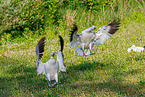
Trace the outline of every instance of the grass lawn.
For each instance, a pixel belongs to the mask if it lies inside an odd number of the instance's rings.
[[[32,39],[28,39],[22,38],[20,42],[9,43],[6,45],[2,45],[0,49],[0,96],[19,96],[17,97],[24,96],[29,96],[27,97],[34,96],[34,97],[41,96],[141,96],[145,96],[145,52],[138,53],[134,52],[128,53],[126,50],[134,44],[137,46],[145,46],[145,24],[140,23],[136,22],[131,22],[127,24],[121,24],[120,28],[108,41],[101,45],[95,47],[94,52],[95,54],[85,57],[77,55],[76,51],[70,47],[69,39],[69,35],[63,36],[65,44],[64,49],[64,62],[67,67],[67,72],[59,73],[59,85],[55,87],[51,88],[48,85],[44,75],[37,75],[36,68],[36,59],[35,48],[37,43],[43,36],[36,37]],[[46,62],[50,58],[50,54],[52,50],[56,51],[56,54],[59,50],[59,40],[57,36],[55,36],[49,39],[48,40],[49,36],[45,36],[47,37],[44,55],[42,58],[42,62]]]

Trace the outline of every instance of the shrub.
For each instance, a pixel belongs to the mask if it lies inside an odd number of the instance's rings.
[[[14,34],[14,35],[19,33],[17,32],[21,32],[24,31],[25,28],[28,28],[33,31],[37,30],[41,28],[43,29],[45,24],[49,23],[47,22],[48,21],[51,23],[57,23],[57,18],[59,17],[57,13],[57,6],[58,2],[45,1],[41,0],[36,0],[38,1],[33,0],[29,1],[25,0],[24,1],[12,0],[14,1],[6,2],[2,2],[1,10],[3,15],[1,17],[1,24],[0,30],[1,28],[0,34],[9,33]],[[47,20],[48,18],[49,20]]]
[[[112,1],[108,0],[64,0],[62,1],[63,3],[63,8],[65,6],[66,7],[67,6],[75,9],[75,8],[79,7],[83,7],[87,9],[87,10],[91,10],[92,11],[93,10],[100,11],[100,5],[102,5],[106,8],[110,6],[108,5],[112,4],[110,2]]]

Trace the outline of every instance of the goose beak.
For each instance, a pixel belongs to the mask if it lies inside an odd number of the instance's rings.
[[[55,55],[55,52],[53,52],[53,55]]]
[[[54,56],[55,54],[55,52],[53,50],[51,53],[51,56]]]

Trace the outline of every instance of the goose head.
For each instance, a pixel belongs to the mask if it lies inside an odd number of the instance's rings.
[[[55,53],[53,50],[51,53],[51,57],[54,57]]]
[[[96,28],[93,24],[92,29],[93,30],[97,29]]]
[[[94,25],[89,28],[83,31],[90,33],[94,31],[93,30],[97,29],[96,28]]]
[[[97,28],[93,25],[94,26],[90,27],[91,30],[95,30]]]

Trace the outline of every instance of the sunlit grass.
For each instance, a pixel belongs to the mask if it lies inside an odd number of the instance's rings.
[[[65,41],[64,54],[64,61],[67,66],[67,73],[59,73],[59,86],[52,88],[48,87],[46,80],[44,75],[37,75],[36,68],[36,62],[35,47],[37,43],[42,36],[38,38],[37,37],[33,40],[28,43],[23,42],[14,45],[12,44],[6,45],[1,47],[1,65],[0,69],[1,69],[0,75],[1,85],[1,95],[4,96],[42,96],[40,95],[46,96],[50,95],[57,96],[97,96],[95,95],[102,96],[143,96],[145,91],[145,74],[144,70],[145,66],[145,52],[137,53],[136,52],[128,53],[127,50],[133,43],[138,46],[142,46],[145,44],[144,37],[143,29],[138,29],[139,27],[137,26],[135,31],[133,30],[129,30],[130,27],[135,24],[134,22],[132,25],[126,26],[121,27],[119,31],[115,34],[105,43],[101,45],[95,47],[94,52],[95,54],[88,56],[84,57],[77,55],[76,51],[70,47],[69,38],[68,36],[63,36]],[[59,50],[59,40],[57,35],[52,39],[54,40],[47,39],[45,49],[44,55],[42,58],[42,62],[46,62],[50,57],[50,53],[53,49],[57,53]],[[126,27],[125,30],[121,28]],[[138,34],[135,32],[138,31]]]
[[[76,49],[70,47],[69,36],[69,29],[72,25],[66,23],[70,20],[65,20],[58,28],[54,27],[48,27],[45,29],[46,43],[44,54],[42,58],[42,62],[46,62],[50,57],[51,51],[55,51],[57,55],[60,48],[58,34],[60,34],[64,39],[65,44],[63,54],[64,52],[64,62],[67,67],[67,71],[63,73],[59,73],[59,85],[55,87],[51,88],[48,85],[44,75],[37,75],[36,68],[36,59],[35,48],[38,42],[44,35],[35,35],[30,36],[26,34],[25,36],[16,38],[17,39],[11,40],[8,36],[7,40],[2,40],[2,44],[0,48],[0,97],[7,96],[29,96],[69,96],[130,96],[145,96],[145,52],[138,53],[134,52],[128,53],[126,50],[134,44],[141,47],[145,45],[145,40],[144,35],[145,29],[145,23],[143,20],[143,16],[140,20],[137,12],[136,14],[137,18],[132,17],[126,18],[127,16],[122,15],[120,10],[120,14],[116,17],[122,16],[121,25],[120,29],[113,35],[105,43],[101,45],[95,46],[93,55],[87,56],[85,57],[77,55]],[[108,24],[109,20],[113,20],[111,14],[107,16],[107,15],[111,11],[107,11],[101,14],[96,12],[96,15],[88,13],[81,9],[82,10],[77,10],[75,19],[78,25],[79,31],[80,31],[94,24],[98,28],[102,26]],[[123,12],[126,12],[127,7],[125,7]],[[66,14],[70,14],[69,12]],[[74,19],[74,17],[71,18]]]

